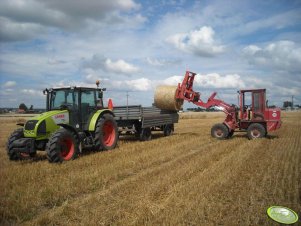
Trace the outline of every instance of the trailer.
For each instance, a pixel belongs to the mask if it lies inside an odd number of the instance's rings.
[[[116,106],[113,108],[114,118],[116,120],[119,130],[119,135],[127,134],[131,134],[136,136],[142,141],[146,141],[152,139],[152,131],[163,131],[164,136],[169,136],[173,134],[174,130],[174,123],[178,123],[179,116],[177,111],[165,110],[160,109],[154,106],[148,107],[143,107],[140,105],[130,105],[128,106]]]

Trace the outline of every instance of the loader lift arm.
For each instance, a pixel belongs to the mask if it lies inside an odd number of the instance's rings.
[[[176,93],[176,98],[178,99],[187,100],[185,101],[191,102],[196,105],[207,109],[213,106],[218,106],[223,108],[223,112],[227,115],[224,124],[226,124],[229,129],[230,130],[234,130],[236,125],[237,125],[237,120],[235,108],[234,106],[228,104],[221,100],[217,99],[215,99],[215,97],[217,93],[215,92],[208,98],[207,102],[203,102],[200,98],[200,93],[193,90],[193,84],[196,73],[188,71],[186,71],[186,73],[182,83],[179,83],[178,86]]]

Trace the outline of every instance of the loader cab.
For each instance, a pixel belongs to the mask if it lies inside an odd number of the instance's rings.
[[[251,90],[241,90],[239,91],[240,97],[240,120],[247,120],[245,121],[253,120],[257,120],[261,121],[265,120],[266,100],[266,90],[264,89],[255,89]]]
[[[58,110],[68,110],[69,114],[69,124],[76,129],[81,130],[87,128],[89,120],[93,116],[96,111],[103,108],[103,104],[102,91],[101,89],[90,88],[80,87],[67,87],[65,88],[56,88],[44,91],[44,94],[47,94],[47,111]]]

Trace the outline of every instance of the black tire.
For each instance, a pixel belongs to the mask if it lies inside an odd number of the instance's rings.
[[[19,128],[12,133],[8,139],[7,148],[7,153],[9,157],[9,159],[14,161],[19,160],[22,158],[19,152],[14,151],[12,148],[12,143],[16,140],[24,137],[23,130],[23,128]]]
[[[141,130],[140,137],[140,141],[147,141],[151,140],[152,137],[151,130],[150,128],[144,128]]]
[[[234,132],[234,130],[230,130],[232,131],[229,131],[228,138],[231,138],[233,136]]]
[[[50,163],[55,163],[72,160],[76,158],[77,157],[79,152],[78,143],[76,140],[76,138],[75,134],[71,131],[64,128],[60,128],[55,132],[53,133],[48,142],[46,146],[47,157]]]
[[[111,150],[115,148],[119,139],[118,128],[117,124],[112,115],[108,114],[104,114],[98,121],[96,125],[94,141],[96,150]]]
[[[211,136],[218,139],[224,139],[228,137],[229,131],[227,126],[223,124],[219,123],[217,124],[216,124],[212,127],[211,132]]]
[[[164,127],[164,131],[163,129],[164,136],[169,136],[173,134],[174,130],[174,125],[172,124],[168,124]]]
[[[247,130],[247,135],[250,140],[253,139],[261,138],[266,136],[266,130],[262,124],[256,123],[254,123],[250,125]]]

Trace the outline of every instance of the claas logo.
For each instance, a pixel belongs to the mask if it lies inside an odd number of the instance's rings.
[[[63,114],[58,114],[60,115],[55,115],[55,119],[60,119],[65,118],[65,115]]]

